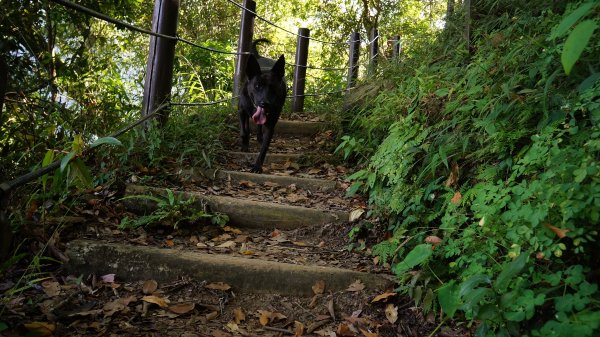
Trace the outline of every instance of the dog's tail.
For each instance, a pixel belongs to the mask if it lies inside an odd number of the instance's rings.
[[[254,56],[258,58],[260,56],[257,49],[257,45],[261,43],[270,43],[270,40],[262,38],[260,39],[258,39],[253,42],[251,48],[251,52]]]

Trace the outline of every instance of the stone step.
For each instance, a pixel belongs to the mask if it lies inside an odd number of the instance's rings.
[[[259,228],[269,230],[276,228],[281,229],[292,229],[329,223],[340,223],[349,221],[349,212],[335,211],[330,211],[266,202],[262,202],[222,196],[210,196],[197,192],[181,192],[175,191],[174,195],[186,199],[194,197],[196,207],[203,207],[208,204],[210,211],[229,215],[230,224],[241,227],[250,228]],[[126,196],[139,195],[155,195],[166,196],[166,190],[161,188],[133,185],[128,185],[125,192]],[[144,199],[129,198],[124,200],[126,205],[135,211],[141,212],[153,207],[153,203]]]
[[[320,161],[329,161],[333,157],[329,154],[303,153],[273,153],[269,151],[265,158],[264,164],[279,163],[291,162],[302,163],[312,163]],[[224,154],[232,160],[237,162],[242,161],[250,163],[254,163],[258,155],[258,152],[225,151]]]
[[[328,123],[322,122],[296,121],[280,119],[276,125],[275,133],[279,135],[291,136],[300,137],[307,137],[312,136],[320,132],[325,131],[331,126]],[[252,127],[252,131],[255,132],[257,126],[253,123],[251,123]]]
[[[297,177],[293,176],[285,176],[265,174],[259,174],[248,172],[244,172],[224,170],[217,170],[189,169],[182,171],[181,175],[185,178],[199,180],[204,177],[214,180],[225,180],[237,184],[241,181],[250,181],[256,184],[263,184],[267,182],[275,183],[281,186],[288,186],[292,184],[299,188],[311,191],[329,192],[340,186],[336,181],[323,179]]]
[[[168,282],[187,277],[198,281],[217,282],[225,282],[236,290],[251,293],[278,293],[284,295],[295,295],[308,296],[313,295],[312,286],[319,280],[325,281],[325,292],[345,290],[352,283],[359,279],[368,289],[384,289],[391,284],[384,276],[331,267],[289,264],[228,255],[216,255],[197,252],[124,244],[82,240],[75,240],[68,243],[66,254],[69,258],[67,269],[73,275],[88,274],[104,275],[114,273],[118,281],[125,282],[154,279],[158,282]]]

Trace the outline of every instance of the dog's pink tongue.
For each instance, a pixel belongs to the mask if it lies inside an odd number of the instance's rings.
[[[259,106],[259,107],[256,108],[256,112],[253,114],[252,118],[255,124],[259,124],[260,125],[265,124],[267,119],[266,116],[264,108]]]

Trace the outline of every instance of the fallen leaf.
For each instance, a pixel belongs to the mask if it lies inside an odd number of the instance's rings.
[[[153,280],[146,280],[143,285],[142,290],[143,293],[147,295],[152,293],[156,291],[158,287],[158,285],[157,281]]]
[[[177,303],[179,304],[172,305],[168,307],[170,311],[180,315],[185,314],[191,311],[195,308],[195,304],[193,303]]]
[[[347,291],[352,292],[356,292],[364,290],[365,286],[362,282],[361,280],[357,280],[349,286],[346,290]]]
[[[382,300],[386,300],[390,297],[394,296],[398,293],[387,291],[375,297],[371,302],[372,303],[374,303]]]
[[[41,284],[46,295],[50,297],[54,297],[59,295],[61,290],[60,284],[58,282],[51,280],[47,281],[45,281]]]
[[[336,320],[335,314],[335,310],[334,303],[333,299],[330,299],[327,303],[327,308],[330,315],[332,319]]]
[[[274,188],[281,186],[277,183],[269,181],[265,181],[263,184],[264,186]]]
[[[368,331],[361,328],[358,330],[360,330],[362,334],[366,337],[378,337],[380,336],[376,333],[373,333]]]
[[[221,282],[214,282],[207,285],[205,285],[205,288],[216,290],[226,291],[231,289],[231,286],[225,283]]]
[[[266,326],[270,321],[271,315],[272,314],[270,311],[258,310],[259,316],[259,321],[262,326]]]
[[[170,239],[166,239],[168,240],[165,240],[165,245],[168,247],[173,247],[174,245],[174,241]]]
[[[228,232],[230,232],[237,235],[242,234],[242,231],[240,229],[233,227],[229,226],[225,226],[224,228],[223,226],[223,231]]]
[[[385,313],[386,317],[390,323],[394,324],[397,321],[398,317],[398,308],[394,305],[390,303],[386,306]]]
[[[234,312],[234,319],[235,323],[239,324],[240,322],[245,320],[246,318],[246,316],[242,308],[238,307],[239,308],[235,308],[233,312]]]
[[[373,263],[374,265],[378,265],[380,260],[380,256],[375,256],[373,259]]]
[[[312,287],[313,292],[317,295],[322,294],[323,294],[325,287],[325,281],[321,280],[319,280],[315,282],[315,283]]]
[[[350,212],[349,219],[350,222],[354,222],[358,220],[365,212],[365,210],[361,208],[357,208],[359,209],[355,209]]]
[[[211,312],[205,316],[206,320],[210,320],[208,321],[215,319],[217,316],[218,318],[219,312],[217,311],[213,311]]]
[[[453,161],[452,165],[452,169],[450,174],[445,184],[446,187],[449,187],[456,184],[458,182],[459,176],[459,168],[457,163]]]
[[[294,337],[301,337],[304,333],[305,328],[303,323],[299,322],[300,321],[295,321],[294,324]]]
[[[211,241],[215,242],[222,241],[226,241],[231,239],[234,237],[231,235],[226,233],[221,235],[220,235],[211,239]]]
[[[568,229],[562,229],[554,226],[548,223],[546,223],[545,226],[551,230],[560,238],[564,238],[569,231]]]
[[[141,300],[145,302],[150,303],[156,304],[163,308],[164,308],[168,307],[168,303],[167,300],[157,296],[151,295],[147,296],[143,296]]]
[[[336,334],[339,336],[356,336],[356,332],[352,331],[349,325],[342,323],[340,323],[340,324],[336,330]]]
[[[235,241],[227,241],[215,247],[218,248],[225,248],[232,249],[237,245]]]
[[[458,190],[454,195],[450,202],[457,206],[459,205],[462,199],[462,196],[460,192]]]
[[[119,300],[115,300],[110,302],[105,303],[102,309],[104,313],[104,317],[110,317],[116,313],[122,311],[124,311],[127,307],[128,306],[121,301]]]
[[[288,317],[282,314],[277,312],[273,312],[271,315],[271,320],[274,321],[279,320],[283,320],[287,318]]]
[[[292,193],[291,193],[286,196],[286,199],[291,202],[303,202],[301,203],[307,202],[310,200],[309,198],[303,195]]]
[[[239,183],[240,186],[243,187],[252,188],[256,186],[257,185],[253,182],[245,180],[241,180]]]
[[[44,322],[39,322],[35,321],[33,322],[24,324],[25,327],[28,331],[36,333],[39,336],[49,336],[53,335],[53,334],[56,329],[56,328],[55,324]]]
[[[211,333],[212,336],[215,337],[230,337],[231,335],[231,334],[224,332],[220,330],[213,330]]]

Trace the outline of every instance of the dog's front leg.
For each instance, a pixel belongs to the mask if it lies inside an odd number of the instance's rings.
[[[266,155],[274,133],[274,126],[264,125],[264,130],[262,142],[260,152],[257,158],[255,163],[252,167],[250,172],[258,173],[262,173],[262,166],[264,162]]]
[[[248,152],[249,144],[249,117],[247,113],[242,109],[238,110],[240,125],[240,135],[241,151],[246,152]]]

